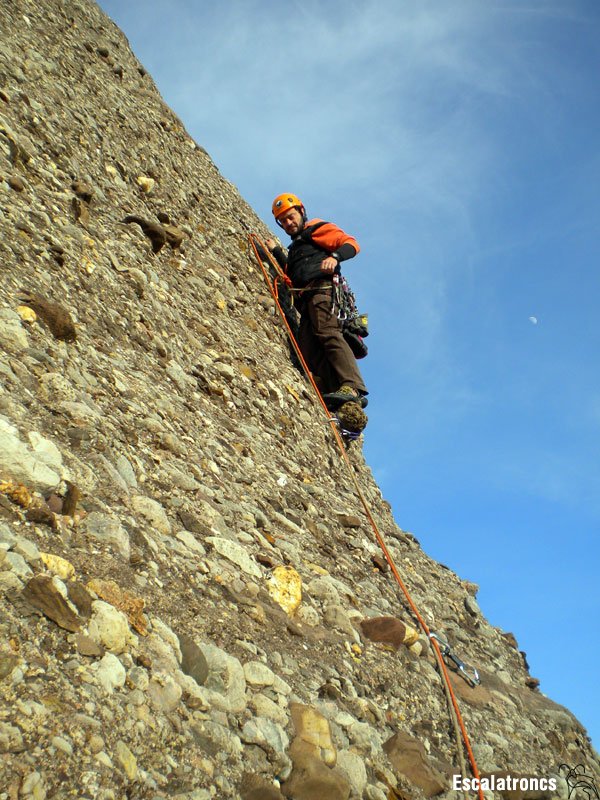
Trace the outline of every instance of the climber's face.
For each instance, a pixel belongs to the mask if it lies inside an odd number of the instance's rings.
[[[292,237],[298,234],[303,229],[303,214],[295,207],[290,209],[278,218],[278,222],[287,234]]]

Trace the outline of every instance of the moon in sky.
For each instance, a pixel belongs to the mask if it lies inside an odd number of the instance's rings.
[[[533,325],[537,325],[538,324],[538,320],[537,317],[533,316],[529,316],[529,320]]]

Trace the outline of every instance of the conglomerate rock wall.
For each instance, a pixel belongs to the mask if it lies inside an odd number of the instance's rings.
[[[291,364],[286,338],[246,241],[249,230],[266,236],[266,228],[166,105],[119,30],[91,1],[2,0],[0,15],[0,798],[255,798],[363,798],[453,796],[450,776],[459,769],[458,747],[436,663],[382,557],[329,428],[303,377]],[[568,797],[563,765],[584,765],[591,781],[598,779],[598,763],[582,727],[570,713],[540,693],[513,638],[485,622],[475,600],[477,588],[427,557],[414,537],[397,527],[361,455],[359,442],[347,451],[355,474],[427,625],[448,639],[462,659],[479,667],[483,683],[475,689],[455,673],[451,677],[481,773],[555,777],[557,789],[527,796]]]

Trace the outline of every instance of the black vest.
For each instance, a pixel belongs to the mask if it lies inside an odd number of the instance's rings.
[[[323,220],[303,229],[293,240],[288,249],[287,266],[287,273],[295,288],[302,288],[315,279],[326,277],[321,269],[321,262],[329,255],[328,251],[314,243],[312,239],[313,231],[325,224]]]

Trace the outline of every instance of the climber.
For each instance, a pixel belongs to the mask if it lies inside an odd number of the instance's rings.
[[[359,246],[355,239],[333,224],[319,219],[308,220],[302,201],[295,194],[280,194],[273,202],[272,211],[277,223],[292,239],[287,255],[274,239],[267,239],[265,243],[291,280],[295,306],[301,314],[298,336],[298,345],[316,381],[328,409],[341,411],[348,403],[352,404],[345,412],[351,412],[352,426],[356,431],[364,429],[368,420],[362,410],[367,404],[367,391],[352,351],[343,335],[336,311],[333,288],[333,276],[340,273],[340,263],[355,256],[359,251]]]

